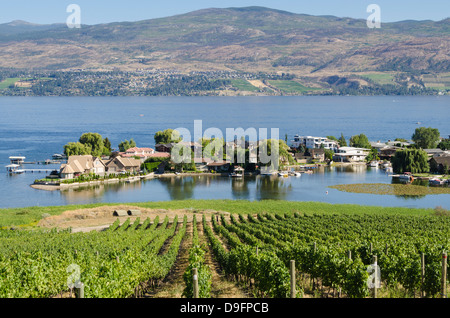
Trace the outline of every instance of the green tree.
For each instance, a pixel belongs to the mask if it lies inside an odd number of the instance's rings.
[[[81,142],[70,142],[64,146],[64,153],[67,157],[75,155],[87,155],[91,154],[91,149],[89,145],[80,143]]]
[[[366,135],[364,134],[359,134],[361,135],[356,135],[351,137],[350,140],[350,146],[353,147],[362,148],[371,149],[371,145]]]
[[[182,140],[178,131],[171,129],[167,129],[165,130],[156,132],[154,137],[155,143],[156,144],[163,144],[175,142],[176,143],[180,142]]]
[[[103,154],[104,143],[103,139],[101,135],[97,133],[85,133],[79,138],[79,142],[90,147],[91,151],[91,153],[90,154],[94,156],[99,157]]]
[[[371,148],[370,152],[369,153],[366,158],[366,161],[369,162],[373,160],[380,160],[379,156],[378,155],[378,150],[375,148]]]
[[[126,140],[120,143],[119,143],[118,147],[120,152],[124,152],[131,148],[136,147],[136,144],[134,140],[132,139],[129,140],[131,141]]]
[[[344,147],[347,146],[347,143],[345,138],[343,134],[344,133],[341,133],[341,137],[338,140],[339,145],[340,147]]]
[[[324,149],[325,155],[325,160],[327,160],[331,161],[333,157],[334,153],[332,150],[328,149]]]
[[[427,127],[429,128],[422,127],[418,127],[420,128],[416,128],[414,134],[412,135],[412,139],[414,142],[417,148],[427,149],[431,149],[436,148],[437,145],[439,141],[440,135],[439,130],[435,128]]]
[[[439,148],[443,150],[449,150],[450,148],[450,138],[445,139],[441,140],[437,146]]]
[[[104,144],[103,151],[103,155],[106,155],[107,156],[111,154],[112,150],[111,144],[110,140],[106,137],[103,141],[103,146]]]
[[[402,173],[406,172],[417,173],[429,172],[430,168],[428,162],[428,156],[426,152],[420,149],[405,149],[397,151],[392,159],[392,165],[394,173]]]
[[[334,136],[326,136],[327,139],[337,141],[338,143],[338,139]]]

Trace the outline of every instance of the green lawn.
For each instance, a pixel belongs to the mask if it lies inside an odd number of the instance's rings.
[[[143,208],[166,209],[188,209],[193,212],[199,211],[210,210],[221,211],[233,213],[292,213],[296,212],[310,214],[373,214],[396,215],[432,215],[435,211],[432,209],[366,206],[350,204],[333,204],[318,202],[307,202],[276,200],[248,201],[246,200],[174,200],[172,201],[166,201],[135,203],[127,203],[125,204]],[[44,214],[54,215],[58,215],[65,211],[70,210],[82,209],[108,205],[109,206],[116,205],[119,203],[97,203],[97,204],[44,207],[12,208],[0,209],[0,227],[21,226],[33,226],[42,218]]]
[[[385,84],[393,84],[394,82],[394,77],[392,74],[386,73],[370,73],[366,74],[362,74],[361,76],[371,80],[378,84],[382,85]]]
[[[268,82],[271,84],[269,85],[271,85],[286,93],[303,93],[309,91],[316,90],[320,90],[317,88],[312,88],[306,87],[299,83],[295,81],[289,80],[272,80]]]
[[[231,79],[231,83],[233,87],[241,91],[246,91],[255,92],[259,91],[259,88],[254,86],[247,81],[248,80],[238,79]]]
[[[10,85],[14,85],[16,82],[20,80],[20,78],[8,78],[0,82],[0,89],[7,89]]]

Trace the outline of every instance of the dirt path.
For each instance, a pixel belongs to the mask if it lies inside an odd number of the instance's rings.
[[[208,250],[206,254],[206,264],[209,265],[212,271],[212,275],[211,298],[249,298],[249,295],[241,288],[231,281],[227,280],[225,276],[222,272],[218,263],[213,256],[213,252],[209,244],[207,244],[207,239],[204,233],[203,229],[202,222],[199,222],[199,236],[201,244],[205,244],[207,246]]]
[[[192,226],[192,222],[188,222],[186,236],[182,243],[178,258],[173,268],[161,285],[156,288],[153,292],[148,293],[143,297],[152,298],[182,298],[182,294],[185,286],[183,275],[188,265],[189,250],[192,245],[192,234],[193,230]],[[249,296],[244,290],[239,287],[233,282],[227,280],[221,271],[219,265],[213,256],[211,248],[207,243],[207,239],[204,235],[201,217],[198,217],[197,221],[198,227],[198,232],[201,245],[207,248],[205,263],[212,269],[212,275],[211,298],[248,298]]]
[[[187,224],[185,237],[182,242],[177,259],[173,267],[167,277],[163,280],[162,284],[153,291],[144,295],[144,298],[182,298],[182,294],[185,286],[183,278],[183,275],[188,265],[189,250],[192,244],[192,222],[188,222]]]

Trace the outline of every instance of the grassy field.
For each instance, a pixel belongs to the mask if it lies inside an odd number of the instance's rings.
[[[270,84],[271,85],[286,93],[302,93],[314,90],[318,90],[318,88],[310,88],[306,87],[299,83],[295,81],[287,80],[273,80],[269,81]]]
[[[10,85],[14,85],[16,82],[20,80],[20,78],[8,78],[0,82],[0,89],[5,89],[9,87]]]
[[[369,74],[365,74],[361,75],[362,77],[367,78],[375,82],[375,83],[383,85],[384,84],[393,84],[394,82],[394,77],[392,74],[386,73],[367,73]]]
[[[129,205],[146,208],[163,209],[188,209],[194,213],[207,210],[223,211],[233,213],[275,213],[288,214],[296,212],[310,214],[374,214],[397,215],[431,215],[436,211],[433,209],[417,209],[397,207],[387,207],[367,206],[347,204],[333,204],[318,202],[306,202],[275,200],[252,201],[242,200],[176,200],[172,201],[166,201],[135,203],[126,203]],[[0,227],[22,226],[31,227],[44,217],[50,215],[58,215],[65,211],[103,206],[110,206],[119,205],[116,203],[99,203],[97,204],[60,206],[46,207],[38,207],[16,208],[0,209]]]
[[[242,91],[258,92],[259,90],[259,88],[254,86],[247,81],[242,79],[232,79],[231,82],[233,87]]]

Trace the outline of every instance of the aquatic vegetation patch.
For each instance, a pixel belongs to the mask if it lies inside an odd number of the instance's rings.
[[[344,192],[361,193],[371,194],[386,195],[409,196],[421,196],[435,194],[450,194],[450,187],[444,186],[435,186],[437,187],[408,184],[393,184],[371,183],[360,183],[358,184],[343,184],[339,185],[329,186],[329,188],[333,188]]]

